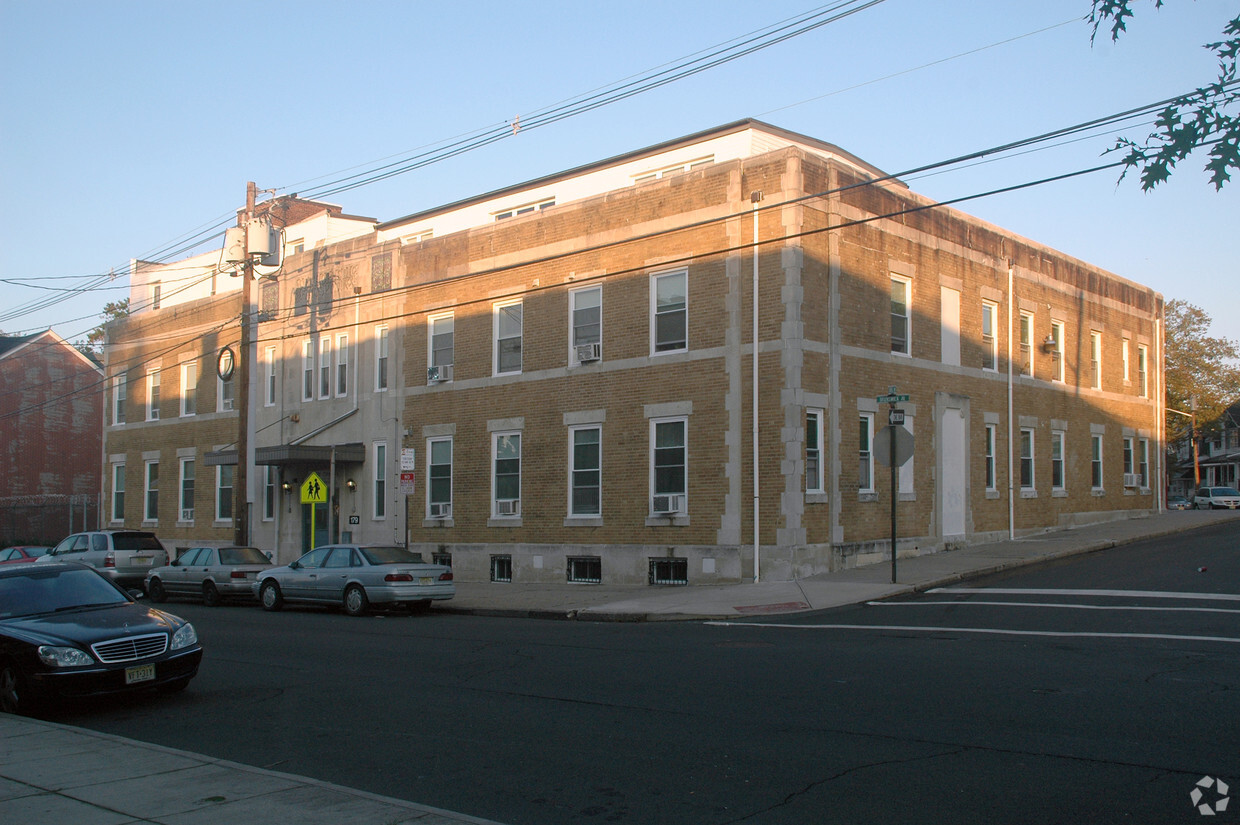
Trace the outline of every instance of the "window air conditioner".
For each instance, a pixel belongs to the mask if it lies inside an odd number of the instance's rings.
[[[181,511],[180,520],[183,521],[194,521],[194,508],[183,508]]]
[[[576,360],[580,363],[585,363],[601,360],[601,342],[597,342],[586,344],[580,344],[575,347]]]
[[[683,512],[683,496],[678,494],[671,495],[659,495],[653,496],[652,509],[655,514],[667,514]]]
[[[451,516],[451,502],[442,502],[440,503],[433,503],[429,504],[430,518],[446,518]]]
[[[497,500],[496,504],[497,514],[503,516],[508,516],[519,515],[520,511],[520,503],[519,499],[505,499],[501,500]]]
[[[441,365],[428,367],[427,374],[427,379],[428,383],[447,381],[451,380],[453,375],[453,365]]]
[[[1140,474],[1134,473],[1125,473],[1123,476],[1123,487],[1140,487],[1142,479]]]

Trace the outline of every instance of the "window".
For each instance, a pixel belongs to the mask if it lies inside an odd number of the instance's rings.
[[[278,305],[279,287],[277,283],[266,281],[261,285],[259,311],[258,320],[263,321],[274,320],[278,313]]]
[[[219,397],[219,407],[221,412],[234,410],[235,406],[234,384],[235,372],[233,377],[226,381],[220,380],[218,393]]]
[[[377,520],[386,519],[386,503],[387,477],[386,442],[376,442],[373,446],[374,468],[374,481],[373,518]]]
[[[859,418],[859,467],[858,488],[859,492],[874,492],[874,459],[872,449],[872,442],[874,413],[862,413]]]
[[[1091,331],[1090,336],[1091,380],[1091,388],[1096,389],[1101,389],[1102,385],[1101,361],[1102,355],[1101,333],[1096,331]]]
[[[264,400],[265,406],[273,406],[276,401],[277,388],[276,375],[276,347],[270,346],[265,349],[264,369],[265,367],[265,395]]]
[[[332,356],[331,340],[330,336],[324,335],[319,340],[319,377],[318,398],[323,399],[329,398],[331,394],[331,378]]]
[[[1137,472],[1140,477],[1140,487],[1147,490],[1150,486],[1149,481],[1149,440],[1143,438],[1138,441],[1137,466]]]
[[[1138,387],[1138,393],[1140,397],[1148,397],[1147,372],[1147,348],[1143,345],[1138,345],[1137,350],[1137,365]]]
[[[451,437],[428,439],[427,447],[428,461],[428,518],[451,518],[452,492],[452,463],[453,441]]]
[[[181,371],[181,383],[180,416],[192,416],[196,414],[197,379],[197,364],[193,362],[182,364]]]
[[[307,339],[302,342],[303,377],[302,386],[302,401],[314,400],[314,356],[313,341]]]
[[[569,512],[570,516],[597,516],[601,514],[601,428],[596,426],[574,428],[570,430],[570,475]]]
[[[1034,323],[1032,314],[1021,311],[1019,331],[1020,338],[1021,374],[1033,376],[1033,329]]]
[[[1126,476],[1134,473],[1134,438],[1125,436],[1122,440],[1122,471]],[[1128,486],[1126,482],[1124,486]]]
[[[986,370],[997,370],[997,337],[996,330],[998,306],[994,303],[984,302],[982,306],[982,368]]]
[[[231,521],[233,517],[233,489],[235,465],[218,465],[216,469],[216,521]]]
[[[1034,471],[1034,430],[1023,427],[1020,432],[1020,480],[1021,488],[1030,490],[1034,489],[1035,476]]]
[[[267,522],[275,519],[277,479],[278,468],[273,465],[267,465],[264,467],[262,520]]]
[[[454,363],[454,315],[450,314],[428,317],[429,350],[428,355],[429,368],[428,373],[428,381],[445,381],[451,379],[451,369]]]
[[[555,200],[553,198],[534,202],[511,208],[494,214],[495,221],[497,221],[517,216],[534,213],[536,211],[541,211],[555,205]]]
[[[371,292],[387,291],[391,288],[392,278],[392,264],[391,255],[387,253],[371,257]]]
[[[389,357],[389,329],[386,324],[375,327],[375,362],[376,366],[375,377],[375,391],[384,391],[388,389],[389,385],[388,363]]]
[[[1053,381],[1064,382],[1064,324],[1060,322],[1051,322],[1051,337],[1053,341],[1053,350],[1052,354],[1053,360]]]
[[[996,460],[995,455],[997,426],[993,424],[985,424],[985,475],[986,491],[992,491],[997,490]]]
[[[590,361],[595,361],[601,359],[601,286],[570,292],[570,363],[579,364]]]
[[[125,464],[117,463],[112,466],[112,498],[111,521],[124,521],[125,470]]]
[[[682,351],[687,350],[687,270],[653,276],[651,293],[653,321],[652,326],[652,353]]]
[[[1091,434],[1091,486],[1096,490],[1103,488],[1103,436],[1099,434]]]
[[[157,521],[158,515],[159,462],[155,460],[147,460],[145,464],[145,488],[143,521]]]
[[[651,480],[652,492],[652,512],[664,514],[687,511],[687,420],[681,419],[651,420],[652,454]]]
[[[194,521],[194,493],[195,471],[195,460],[191,458],[181,458],[180,463],[180,508],[179,521]]]
[[[127,385],[127,375],[123,373],[116,375],[114,381],[113,406],[113,423],[117,425],[126,423]]]
[[[336,397],[347,397],[349,387],[348,370],[348,334],[337,334],[336,341],[336,376],[335,391]]]
[[[162,285],[160,281],[155,281],[150,284],[151,290],[151,296],[150,303],[152,309],[157,310],[161,308]]]
[[[890,279],[891,285],[891,352],[906,355],[911,354],[910,342],[911,338],[910,310],[911,296],[911,281],[905,278],[892,275]]]
[[[648,581],[650,585],[688,585],[687,568],[688,570],[687,559],[681,558],[650,558],[649,563],[649,570]]]
[[[492,439],[493,474],[492,479],[493,502],[492,511],[493,517],[515,517],[520,515],[521,481],[521,434],[517,432],[495,432]]]
[[[1123,380],[1126,384],[1131,381],[1130,366],[1130,340],[1127,338],[1123,338],[1121,351],[1122,363]]]
[[[819,493],[824,492],[824,480],[822,463],[823,445],[823,433],[822,429],[823,411],[819,409],[808,409],[806,415],[805,446],[805,484],[807,493]]]
[[[493,582],[512,582],[512,562],[511,555],[503,554],[505,555],[492,555],[490,559],[490,580]]]
[[[587,557],[567,557],[567,581],[575,583],[601,583],[601,558],[597,556]]]
[[[714,162],[714,154],[700,158],[647,172],[634,176],[634,184],[658,179],[678,174],[689,170],[701,168]]]
[[[521,301],[493,305],[494,343],[494,374],[519,373],[522,369],[522,348],[523,306]]]
[[[159,369],[153,369],[148,371],[147,376],[147,392],[146,421],[152,421],[159,420],[160,416],[160,373]]]
[[[1064,431],[1052,431],[1051,436],[1051,454],[1052,486],[1053,490],[1065,490],[1065,483],[1064,445],[1065,435]]]

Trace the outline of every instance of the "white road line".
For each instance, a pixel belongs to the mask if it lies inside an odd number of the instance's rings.
[[[715,626],[794,629],[805,630],[853,630],[934,633],[966,633],[996,635],[1033,636],[1068,638],[1098,638],[1197,641],[1240,644],[1240,638],[1165,634],[1119,633],[1095,632],[1073,632],[1014,630],[991,628],[867,625],[835,624],[817,625],[777,624],[719,621],[711,621],[704,624]]]
[[[1175,592],[1128,590],[1084,589],[1077,590],[1069,589],[1032,589],[945,587],[926,590],[930,594],[937,594],[941,593],[982,595],[987,594],[1010,595],[1098,596],[1161,599],[1199,600],[1240,601],[1240,594],[1215,594],[1191,592]]]
[[[1149,611],[1240,614],[1240,609],[1193,607],[1177,607],[1118,605],[1102,605],[1063,603],[1020,602],[998,601],[970,601],[949,600],[945,601],[866,601],[867,606],[893,607],[930,605],[943,606],[985,606],[1053,608],[1110,611]]]

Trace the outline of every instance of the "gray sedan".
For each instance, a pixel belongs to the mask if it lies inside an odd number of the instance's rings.
[[[258,573],[273,566],[267,555],[257,548],[245,546],[220,548],[206,547],[191,548],[180,555],[172,564],[152,569],[145,578],[146,591],[154,602],[162,603],[170,596],[185,596],[200,597],[207,606],[216,606],[226,598],[252,598],[252,586]]]
[[[348,615],[357,616],[366,613],[372,604],[396,607],[427,608],[433,600],[446,600],[456,595],[451,567],[423,562],[421,555],[395,546],[327,545],[310,551],[291,564],[262,571],[254,583],[253,590],[266,610],[279,610],[287,601],[342,606]]]

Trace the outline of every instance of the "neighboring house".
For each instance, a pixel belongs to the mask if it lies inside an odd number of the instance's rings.
[[[839,147],[750,119],[383,223],[355,236],[288,254],[275,280],[262,283],[249,392],[251,538],[284,561],[330,538],[399,543],[451,564],[462,580],[683,584],[790,578],[887,559],[890,548],[890,477],[876,453],[889,405],[876,401],[895,386],[914,451],[897,475],[900,552],[908,555],[1158,510],[1150,479],[1162,477],[1160,336],[1163,300],[1156,292],[928,199]],[[223,462],[228,438],[202,433],[160,440],[160,457],[182,450]],[[166,330],[221,323],[205,301]],[[321,505],[303,504],[299,491],[313,472],[327,487]],[[162,344],[174,352],[189,336]]]
[[[1240,402],[1230,406],[1219,418],[1201,437],[1202,448],[1199,461],[1202,485],[1235,487],[1240,479]]]
[[[100,483],[99,458],[102,446],[102,366],[50,330],[25,336],[0,336],[0,546],[15,542],[52,543],[75,531],[97,525]]]

